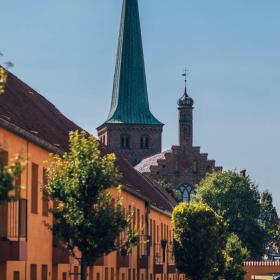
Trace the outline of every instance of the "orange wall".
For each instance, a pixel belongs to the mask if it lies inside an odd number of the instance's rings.
[[[42,192],[43,170],[47,163],[49,156],[49,152],[4,129],[0,128],[0,147],[8,151],[10,160],[18,153],[27,160],[26,167],[21,176],[21,183],[23,187],[22,198],[28,199],[28,218],[27,257],[27,261],[9,261],[5,263],[0,263],[0,280],[13,280],[13,275],[14,271],[20,272],[20,280],[29,280],[31,264],[37,264],[37,280],[41,279],[41,271],[42,265],[48,265],[48,280],[65,280],[62,278],[63,272],[67,274],[67,280],[75,280],[74,276],[69,277],[69,272],[74,272],[74,266],[78,265],[77,261],[73,261],[69,264],[64,264],[53,266],[52,261],[52,235],[43,222],[52,223],[51,217],[44,217],[42,214]],[[105,257],[105,266],[94,267],[94,279],[98,280],[98,274],[101,280],[105,279],[106,268],[108,272],[108,280],[133,280],[133,276],[129,279],[130,270],[132,276],[135,270],[135,280],[172,280],[178,279],[176,275],[167,275],[167,260],[164,266],[164,274],[154,275],[153,265],[154,261],[154,244],[151,244],[151,255],[148,269],[137,270],[137,248],[133,249],[129,268],[117,268],[116,263],[117,253],[115,252]],[[141,234],[146,235],[151,235],[151,229],[146,227],[146,206],[145,201],[127,192],[122,191],[123,203],[127,213],[130,208],[135,212],[136,225],[140,224]],[[171,220],[170,215],[169,215],[154,208],[150,209],[148,218],[150,227],[151,221],[157,232],[155,242],[159,244],[163,238],[171,242],[172,235]],[[36,163],[39,167],[38,180],[38,214],[31,213],[31,201],[32,163]],[[111,278],[111,272],[113,268],[115,277]],[[112,193],[116,193],[116,189],[112,189]],[[165,254],[167,259],[168,253]],[[139,216],[139,222],[137,222]]]
[[[21,175],[22,194],[21,197],[27,199],[28,203],[28,221],[27,234],[28,238],[27,247],[27,262],[7,262],[7,279],[12,280],[14,271],[20,271],[20,280],[29,279],[30,269],[30,264],[37,264],[38,279],[41,279],[41,265],[43,264],[48,265],[49,270],[51,270],[51,266],[52,252],[51,248],[52,240],[52,234],[43,223],[44,222],[51,223],[51,217],[46,218],[42,216],[42,171],[46,164],[45,162],[48,157],[48,152],[42,149],[18,136],[0,128],[0,147],[9,152],[9,163],[14,158],[16,154],[20,154],[26,161],[26,165],[24,170]],[[31,168],[33,162],[39,165],[38,189],[38,214],[32,214],[30,210],[31,208]]]

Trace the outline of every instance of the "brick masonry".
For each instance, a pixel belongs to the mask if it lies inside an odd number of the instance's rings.
[[[194,191],[197,184],[205,177],[207,173],[223,169],[220,167],[216,167],[215,160],[208,160],[208,154],[200,152],[200,147],[193,147],[193,100],[189,97],[185,90],[185,95],[179,99],[178,105],[179,121],[178,119],[179,129],[179,145],[174,145],[170,150],[157,154],[145,159],[135,167],[138,171],[147,176],[151,179],[157,181],[164,181],[172,184],[175,189],[179,189],[183,186],[188,186]]]
[[[115,151],[123,155],[133,166],[139,163],[145,158],[152,156],[152,155],[160,153],[162,148],[162,142],[161,138],[162,132],[162,125],[141,125],[119,124],[105,124],[98,128],[98,136],[103,143],[107,145]],[[123,148],[121,144],[121,136],[125,136],[129,137],[129,141],[130,143],[129,148]],[[141,148],[141,137],[148,137],[149,144],[149,148]]]
[[[214,170],[220,170],[223,168],[215,166],[215,160],[208,160],[208,155],[200,152],[200,147],[172,146],[171,150],[160,154],[151,158],[146,159],[138,165],[136,167],[137,170],[152,179],[158,181],[165,181],[170,183],[175,187],[173,188],[179,189],[183,185],[188,185],[194,188],[205,176],[207,172],[211,172]]]

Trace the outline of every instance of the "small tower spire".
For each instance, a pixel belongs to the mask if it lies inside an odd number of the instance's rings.
[[[187,91],[187,77],[188,73],[186,68],[182,75],[184,78],[185,87],[183,96],[178,100],[179,120],[179,142],[180,146],[191,147],[192,147],[193,141],[193,106],[194,102],[192,98],[188,96]]]
[[[186,67],[182,75],[184,77],[185,89],[184,94],[187,95],[187,77],[188,71],[187,73],[187,69]]]

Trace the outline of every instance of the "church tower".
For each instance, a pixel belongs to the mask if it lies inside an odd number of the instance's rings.
[[[193,143],[193,108],[194,102],[192,98],[188,96],[187,91],[186,83],[186,79],[185,80],[185,90],[183,96],[178,100],[179,122],[179,145],[188,149],[192,149]],[[186,77],[186,74],[184,74],[185,76]]]
[[[162,140],[161,142],[163,124],[155,118],[151,112],[149,107],[143,51],[138,3],[138,0],[124,0],[123,4],[118,46],[113,89],[111,104],[111,108],[107,119],[104,124],[97,128],[99,138],[105,144],[125,156],[132,165],[136,165],[145,158],[161,152]]]

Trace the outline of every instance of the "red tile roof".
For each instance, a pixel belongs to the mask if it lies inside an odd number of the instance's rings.
[[[0,126],[10,129],[24,137],[28,137],[30,139],[46,148],[50,147],[52,151],[58,150],[66,151],[68,148],[68,136],[70,131],[78,130],[82,130],[79,126],[67,118],[51,103],[41,95],[34,90],[11,73],[9,73],[8,81],[6,87],[6,92],[0,96]],[[135,194],[148,200],[155,206],[166,211],[171,212],[175,202],[162,188],[138,172],[121,156],[117,154],[117,164],[119,169],[122,174],[122,183],[128,191],[135,193]],[[107,153],[111,152],[108,148],[103,146],[102,149]]]

